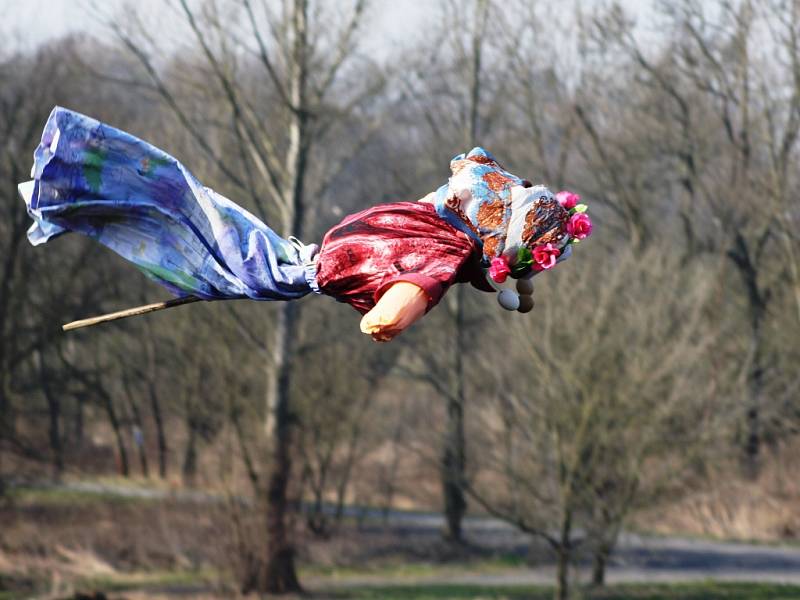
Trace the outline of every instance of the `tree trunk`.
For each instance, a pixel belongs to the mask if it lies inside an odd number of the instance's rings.
[[[49,385],[43,383],[47,400],[49,416],[49,425],[48,429],[49,435],[49,441],[52,454],[54,476],[57,478],[61,475],[64,469],[64,458],[60,424],[61,406],[57,396],[51,390]]]
[[[149,478],[149,465],[147,455],[147,451],[144,438],[144,432],[141,425],[137,425],[134,431],[134,441],[137,449],[142,477]]]
[[[758,283],[757,261],[742,233],[737,231],[734,240],[734,244],[728,255],[736,265],[747,293],[752,355],[752,361],[748,376],[749,399],[746,417],[746,429],[744,449],[745,474],[752,478],[757,477],[760,469],[761,429],[761,403],[764,385],[764,344],[762,327],[769,301],[769,292],[763,292]]]
[[[191,418],[187,419],[188,431],[188,439],[186,447],[182,469],[182,473],[184,484],[191,485],[195,484],[195,478],[197,471],[197,452],[196,445],[197,437],[196,428],[193,423]]]
[[[164,428],[163,418],[158,395],[154,381],[150,380],[148,386],[151,410],[156,429],[158,451],[159,477],[164,480],[167,477],[168,453],[168,445]]]
[[[464,312],[465,293],[463,285],[454,290],[454,324],[456,329],[452,383],[447,405],[448,422],[442,462],[442,482],[445,514],[447,525],[445,536],[451,541],[462,542],[462,522],[467,506],[464,489],[466,458],[464,426],[464,406],[465,402],[463,357],[467,349]],[[471,147],[477,143],[480,113],[482,57],[485,27],[488,10],[488,0],[474,0],[474,21],[472,25],[471,58],[469,69],[469,112],[465,129],[466,144]]]
[[[75,411],[73,417],[73,434],[75,445],[79,447],[82,447],[84,439],[84,420],[85,416],[84,412],[86,400],[84,394],[82,393],[76,395],[75,402]]]
[[[52,460],[53,474],[56,479],[63,473],[64,463],[63,448],[60,423],[61,419],[61,405],[58,397],[52,387],[49,374],[42,351],[36,350],[35,355],[43,392],[45,396],[48,407],[49,422],[48,433],[49,443],[52,456]]]
[[[156,429],[156,434],[158,451],[159,477],[164,480],[167,476],[168,460],[168,445],[165,432],[163,418],[158,391],[156,386],[157,370],[156,350],[154,345],[152,327],[148,322],[146,325],[146,336],[143,340],[144,348],[147,360],[147,379],[146,383],[149,395],[151,411]]]
[[[233,424],[239,448],[248,478],[257,497],[260,492],[260,487],[259,476],[254,463],[249,449],[247,445],[238,410],[232,409],[230,418]]]
[[[11,394],[10,351],[14,351],[14,338],[6,327],[9,314],[10,294],[14,278],[20,241],[24,239],[25,221],[25,214],[20,208],[14,208],[10,214],[3,217],[12,225],[8,239],[8,246],[2,249],[2,267],[0,283],[0,443],[6,437],[13,437],[15,433],[15,421],[10,400]],[[16,184],[20,180],[17,165],[11,160],[11,170],[10,177],[4,182],[9,185],[7,198],[16,199]],[[5,341],[10,339],[10,345]],[[11,324],[15,322],[12,317]]]
[[[292,413],[290,403],[291,370],[299,309],[296,303],[289,301],[281,306],[275,330],[272,387],[270,398],[274,413],[272,467],[268,480],[266,517],[267,537],[267,561],[264,581],[260,582],[258,591],[270,593],[292,593],[301,591],[294,560],[294,551],[287,525],[288,507],[287,495],[291,473]],[[293,0],[291,19],[291,58],[289,66],[289,143],[285,159],[287,182],[284,192],[284,201],[288,209],[283,234],[303,237],[304,211],[303,200],[306,165],[309,150],[308,127],[309,116],[306,96],[308,60],[307,19],[307,0]]]
[[[569,570],[571,559],[572,548],[571,541],[571,536],[572,514],[568,507],[563,516],[557,551],[557,586],[555,592],[555,596],[556,600],[568,600],[570,591],[569,588]]]
[[[13,429],[10,407],[10,378],[7,372],[8,367],[3,363],[5,362],[2,355],[2,350],[0,347],[0,443],[7,437],[11,437]]]
[[[128,401],[128,406],[133,420],[132,437],[138,456],[142,474],[145,478],[149,478],[149,467],[144,436],[144,427],[138,402],[137,401],[135,391],[131,388],[131,383],[128,377],[124,377],[123,381]]]
[[[749,302],[752,347],[752,364],[748,375],[750,396],[747,416],[746,465],[747,475],[753,479],[758,476],[761,464],[761,445],[762,441],[761,426],[761,407],[764,384],[764,356],[763,323],[768,305],[766,299],[758,287],[757,280],[757,274],[754,269],[748,276],[751,281],[747,288],[752,291],[748,294]]]
[[[267,487],[267,559],[263,582],[259,583],[258,591],[270,593],[289,593],[301,591],[294,560],[294,550],[287,527],[287,494],[291,471],[292,416],[289,402],[292,348],[297,314],[297,305],[287,301],[281,308],[276,329],[276,348],[275,357],[276,381],[274,415],[272,465]]]
[[[104,406],[114,433],[117,446],[119,461],[119,470],[121,475],[127,478],[130,474],[129,463],[123,435],[121,429],[120,423],[113,405],[113,400],[109,394],[103,393]]]
[[[463,288],[459,287],[454,292],[455,325],[456,343],[454,347],[454,368],[451,392],[447,400],[447,429],[445,439],[441,473],[446,523],[445,537],[452,542],[462,542],[462,520],[467,507],[463,486],[465,474],[464,397],[464,382],[463,353],[466,346],[464,338],[464,305]]]
[[[747,437],[745,447],[747,475],[752,478],[756,478],[760,470],[761,431],[761,420],[760,416],[761,402],[764,384],[763,346],[761,325],[763,317],[763,311],[761,305],[751,306],[751,331],[753,347],[753,361],[749,376],[750,399],[747,414]]]
[[[592,585],[600,587],[605,585],[605,578],[607,563],[610,553],[610,549],[607,543],[601,543],[595,550],[593,557],[592,574]]]
[[[623,521],[624,513],[613,514],[609,511],[603,510],[602,515],[601,531],[597,534],[597,542],[593,552],[592,577],[592,585],[598,587],[604,586],[606,581],[606,571],[610,557],[616,546]],[[633,484],[628,490],[626,508],[632,499],[638,486],[637,484]]]
[[[569,570],[570,554],[569,550],[565,548],[561,548],[558,552],[557,571],[557,577],[555,595],[556,600],[567,600],[569,597]]]
[[[357,446],[361,430],[360,425],[356,424],[351,432],[345,464],[343,472],[337,484],[336,501],[336,505],[334,519],[337,525],[341,524],[344,513],[344,507],[352,471],[356,461],[356,456]],[[372,386],[371,384],[367,394],[372,394]],[[362,411],[366,406],[366,401],[362,405]],[[368,398],[365,394],[364,399]]]

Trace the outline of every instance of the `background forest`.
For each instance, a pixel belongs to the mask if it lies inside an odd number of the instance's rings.
[[[361,43],[383,2],[290,0],[168,0],[151,10],[88,3],[77,9],[98,31],[0,50],[0,594],[72,593],[88,576],[76,563],[103,564],[97,573],[192,572],[228,592],[295,592],[327,568],[368,564],[384,552],[422,560],[469,561],[481,554],[481,536],[465,526],[465,516],[490,516],[509,524],[525,543],[524,560],[551,564],[556,597],[567,598],[581,579],[599,585],[625,531],[789,541],[800,535],[800,473],[797,466],[800,375],[800,3],[793,0],[664,2],[654,4],[638,22],[617,4],[594,2],[558,7],[531,0],[432,1],[424,30],[377,53]],[[281,233],[314,242],[347,214],[381,202],[419,199],[447,180],[449,158],[478,144],[490,149],[510,171],[555,190],[576,190],[590,206],[596,232],[556,272],[535,278],[535,310],[528,315],[500,312],[492,296],[468,288],[451,290],[437,309],[392,344],[377,344],[359,332],[357,313],[324,297],[282,305],[247,301],[203,303],[63,334],[64,322],[168,298],[168,294],[101,246],[72,235],[35,249],[24,237],[30,222],[15,186],[27,178],[42,127],[54,105],[66,106],[142,137],[180,159],[203,183],[247,208]],[[444,514],[440,540],[364,542],[358,531],[406,509]]]

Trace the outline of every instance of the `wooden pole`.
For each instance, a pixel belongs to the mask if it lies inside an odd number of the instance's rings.
[[[116,312],[75,321],[66,324],[62,326],[62,331],[67,331],[79,328],[91,326],[101,323],[144,314],[199,301],[202,299],[194,296],[187,296],[166,301],[131,308]]]

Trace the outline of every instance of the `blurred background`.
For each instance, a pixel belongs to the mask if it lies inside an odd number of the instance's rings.
[[[636,2],[496,0],[242,0],[42,1],[4,0],[0,69],[0,598],[216,598],[310,591],[319,598],[800,598],[800,406],[800,162],[800,4],[795,0],[693,0]],[[169,297],[115,254],[79,236],[66,236],[38,249],[26,242],[29,220],[15,187],[28,176],[43,124],[55,104],[77,110],[144,138],[182,161],[205,184],[247,208],[279,231],[312,242],[351,212],[382,202],[419,199],[446,181],[450,157],[479,144],[491,150],[511,172],[553,188],[577,191],[589,205],[596,231],[558,270],[536,279],[535,310],[527,316],[500,311],[492,295],[453,288],[437,309],[391,344],[376,344],[358,331],[359,316],[348,307],[316,296],[286,305],[242,301],[203,303],[63,334],[61,324]]]

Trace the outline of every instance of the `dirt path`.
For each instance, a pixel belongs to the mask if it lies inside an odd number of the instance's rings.
[[[663,583],[713,580],[717,581],[762,582],[800,585],[800,547],[760,545],[699,540],[674,537],[664,538],[628,534],[624,536],[607,569],[607,583]],[[551,585],[555,577],[555,568],[548,560],[530,567],[502,569],[492,568],[491,572],[469,572],[462,569],[448,574],[445,566],[442,571],[413,577],[352,576],[334,580],[327,578],[306,578],[308,588],[322,591],[338,587],[376,585],[456,584],[493,586],[512,585]],[[487,523],[481,523],[477,531],[468,523],[466,529],[468,539],[501,546],[512,542],[523,543],[527,541],[500,522],[495,529]],[[587,582],[590,576],[588,565],[582,565],[573,571],[580,581]],[[431,530],[438,536],[439,528]]]

